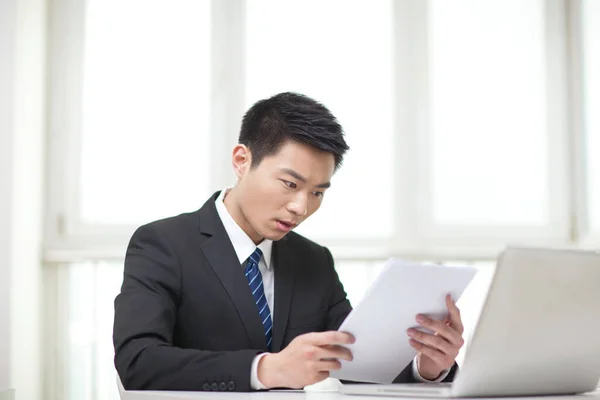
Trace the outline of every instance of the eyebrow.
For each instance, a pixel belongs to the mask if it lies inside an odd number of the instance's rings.
[[[295,171],[291,169],[286,168],[282,168],[281,171],[291,176],[304,183],[306,183],[307,179]],[[330,182],[325,182],[320,184],[316,185],[316,187],[321,188],[328,188],[331,186]]]

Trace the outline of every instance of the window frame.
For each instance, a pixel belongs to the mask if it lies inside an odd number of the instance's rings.
[[[491,259],[507,244],[578,246],[585,224],[582,172],[578,166],[581,145],[576,122],[583,108],[573,90],[577,78],[571,58],[580,59],[581,51],[568,41],[580,1],[550,0],[545,3],[546,38],[547,62],[549,182],[548,202],[551,220],[547,226],[536,228],[519,226],[505,227],[490,226],[473,228],[437,225],[433,221],[429,195],[431,182],[428,168],[429,163],[427,105],[428,84],[422,71],[427,71],[427,3],[419,0],[399,0],[394,2],[393,50],[394,114],[393,120],[394,138],[392,145],[397,155],[393,161],[395,186],[391,189],[397,206],[392,216],[395,230],[392,236],[384,239],[362,239],[313,238],[331,249],[339,259],[383,259],[393,256],[413,256],[418,258]],[[51,262],[122,259],[124,247],[137,226],[86,224],[78,218],[78,185],[80,132],[82,59],[84,31],[83,18],[86,3],[76,0],[53,0],[50,10],[49,65],[49,150],[47,182],[47,211],[45,225],[44,259]],[[240,119],[244,112],[245,69],[244,60],[245,0],[211,0],[210,99],[210,153],[227,156],[236,143]],[[215,156],[210,161],[211,174],[210,187],[219,189],[232,183],[230,160],[225,156]],[[574,175],[578,180],[571,184]]]

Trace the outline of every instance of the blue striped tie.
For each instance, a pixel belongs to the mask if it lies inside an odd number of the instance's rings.
[[[261,249],[257,248],[249,258],[245,269],[245,273],[260,316],[265,333],[265,337],[268,350],[271,351],[272,335],[272,321],[270,311],[264,291],[262,276],[258,266],[262,254]]]

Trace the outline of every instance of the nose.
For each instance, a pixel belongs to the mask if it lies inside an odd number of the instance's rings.
[[[288,203],[288,211],[298,216],[303,216],[307,214],[307,207],[308,199],[306,195],[302,193],[298,193],[293,199],[292,201]]]

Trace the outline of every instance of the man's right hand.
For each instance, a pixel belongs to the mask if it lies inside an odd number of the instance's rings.
[[[327,378],[331,370],[339,370],[341,366],[339,359],[351,361],[353,357],[349,349],[341,346],[354,343],[354,338],[351,334],[335,331],[318,332],[301,335],[295,338],[285,349],[278,353],[268,354],[260,359],[257,371],[260,382],[268,389],[279,387],[283,388],[300,389],[304,387],[321,381]]]

